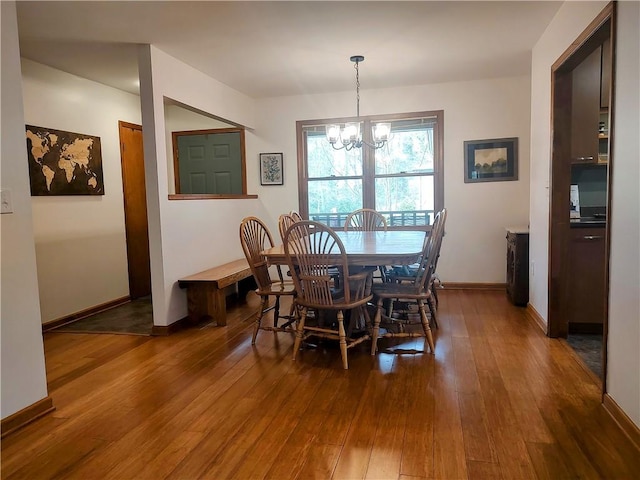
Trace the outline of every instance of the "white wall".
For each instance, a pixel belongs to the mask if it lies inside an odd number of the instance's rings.
[[[32,210],[26,158],[24,121],[15,2],[1,1],[0,6],[2,36],[1,68],[2,72],[1,93],[1,164],[0,189],[11,191],[13,213],[0,215],[1,259],[0,295],[1,381],[0,415],[2,419],[46,397],[47,390],[36,271],[36,259],[33,238]]]
[[[42,316],[43,323],[129,295],[124,222],[124,214],[118,120],[141,124],[139,97],[101,84],[77,77],[23,58],[22,64],[25,122],[31,125],[92,135],[100,137],[101,145],[105,196],[77,196],[31,197]]]
[[[361,115],[444,110],[444,180],[445,206],[449,211],[446,230],[439,267],[440,275],[444,282],[504,283],[506,279],[506,226],[521,225],[527,226],[529,207],[529,170],[530,86],[528,77],[507,78],[390,89],[361,91]],[[352,116],[355,112],[355,91],[325,95],[315,95],[268,99],[259,102],[257,132],[261,151],[284,152],[284,187],[255,187],[272,217],[277,217],[281,213],[298,207],[295,121],[300,120]],[[464,140],[519,137],[519,181],[464,184]]]
[[[607,381],[606,391],[636,424],[640,425],[640,254],[640,198],[638,192],[640,181],[639,133],[640,129],[639,70],[640,53],[639,48],[640,13],[638,2],[618,2],[614,104],[613,108],[615,121],[612,152],[612,200],[610,208],[611,241]],[[547,320],[548,278],[549,176],[551,127],[550,122],[550,70],[551,66],[605,6],[608,2],[565,2],[533,50],[532,60],[531,183],[531,237],[530,258],[536,263],[535,275],[530,275],[530,304]]]
[[[640,192],[640,34],[640,2],[618,2],[614,122],[612,178],[612,199],[610,207],[611,229],[610,282],[608,343],[607,392],[635,423],[640,427]]]
[[[549,194],[551,138],[551,66],[605,6],[609,2],[565,2],[534,47],[532,54],[531,95],[531,156],[530,209],[530,263],[529,302],[546,322],[547,317],[548,295],[547,289],[548,273]]]
[[[168,200],[169,175],[167,166],[171,153],[167,151],[164,111],[164,96],[182,104],[249,128],[246,135],[246,152],[249,159],[257,157],[254,135],[251,130],[255,122],[254,104],[249,98],[171,57],[152,46],[141,46],[139,55],[142,115],[143,123],[150,245],[154,323],[160,326],[168,325],[187,315],[186,294],[176,285],[179,278],[228,261],[243,257],[238,230],[241,220],[246,216],[253,215],[268,218],[261,199],[223,200]],[[256,166],[249,160],[248,175],[255,177]],[[249,193],[254,193],[252,183],[248,182]],[[275,221],[270,219],[271,226],[276,225]]]

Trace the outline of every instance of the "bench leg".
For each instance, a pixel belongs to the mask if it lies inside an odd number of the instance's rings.
[[[238,284],[238,300],[241,302],[246,302],[246,296],[249,292],[257,289],[257,285],[252,275],[246,278],[238,281],[237,286]]]
[[[226,296],[225,289],[220,289],[213,287],[211,293],[209,296],[209,313],[218,326],[227,326],[226,315]]]
[[[195,324],[205,319],[211,319],[219,326],[226,326],[226,297],[224,289],[218,289],[217,286],[209,284],[191,284],[187,290],[188,315],[191,322]]]

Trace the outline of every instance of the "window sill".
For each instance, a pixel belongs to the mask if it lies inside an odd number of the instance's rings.
[[[255,194],[191,194],[172,194],[168,195],[168,200],[198,200],[221,199],[257,199],[259,195]]]

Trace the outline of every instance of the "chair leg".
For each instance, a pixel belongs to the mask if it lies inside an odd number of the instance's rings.
[[[435,283],[434,283],[431,290],[432,292],[433,298],[434,296],[436,308],[439,306],[439,302],[437,293],[438,287]]]
[[[431,297],[427,299],[427,302],[434,325],[435,328],[438,328],[438,325],[436,315],[436,311],[434,303],[434,299]]]
[[[279,309],[280,311],[280,296],[275,296],[274,314],[273,321],[273,326],[276,327],[278,326],[278,322],[280,317]]]
[[[297,328],[297,324],[300,316],[299,313],[299,309],[295,301],[295,299],[292,299],[291,306],[289,311],[289,315],[287,323],[288,327],[289,326],[293,325],[294,334]]]
[[[379,297],[377,304],[376,314],[375,314],[372,334],[372,338],[371,355],[375,355],[377,348],[377,341],[379,334],[380,325],[383,306],[383,299]]]
[[[393,310],[395,299],[387,299],[388,304],[387,307],[387,316],[390,318],[392,318]]]
[[[432,354],[435,353],[435,349],[434,342],[427,315],[426,314],[424,303],[422,300],[418,300],[419,309],[421,317],[422,324],[425,335]]]
[[[339,310],[337,314],[338,325],[339,333],[339,341],[342,360],[343,368],[348,369],[347,349],[346,336],[344,325],[343,311]]]
[[[307,308],[303,306],[300,317],[298,321],[296,332],[296,336],[293,349],[293,360],[295,361],[302,342],[304,331],[304,326],[307,313]]]
[[[365,323],[365,327],[370,336],[372,332],[372,324],[370,316],[368,310],[367,305],[363,305],[365,306],[360,307]]]
[[[264,315],[265,309],[268,303],[268,296],[266,295],[261,297],[261,302],[259,311],[254,325],[254,329],[252,339],[252,345],[255,345],[257,334],[260,328],[261,320]]]

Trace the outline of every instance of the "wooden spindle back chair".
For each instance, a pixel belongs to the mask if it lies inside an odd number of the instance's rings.
[[[434,354],[435,347],[428,317],[425,308],[425,301],[429,306],[429,302],[432,297],[431,282],[442,237],[444,231],[443,222],[446,215],[438,212],[435,217],[432,230],[425,244],[423,253],[415,275],[400,283],[392,282],[381,284],[374,284],[372,290],[376,299],[377,309],[373,325],[371,354],[374,355],[377,349],[377,341],[379,336],[388,337],[410,337],[425,336],[430,350]],[[397,300],[403,300],[417,303],[422,327],[422,332],[407,331],[407,327],[413,322],[409,319],[395,319],[391,317],[391,312],[385,317],[389,327],[384,335],[380,335],[380,326],[382,319],[385,302],[392,302]],[[400,331],[394,331],[397,327]]]
[[[251,344],[255,344],[258,330],[281,331],[294,331],[292,325],[296,319],[293,298],[295,294],[295,289],[291,283],[285,282],[280,265],[275,267],[277,278],[272,278],[267,260],[261,252],[274,246],[273,238],[265,224],[256,217],[246,217],[241,223],[239,231],[242,248],[257,285],[256,293],[261,297],[261,304],[255,323]],[[280,299],[283,295],[292,297],[292,306],[288,315],[280,315]],[[266,313],[273,310],[273,326],[262,325],[262,319]],[[273,306],[269,307],[270,297],[275,297],[275,302]],[[285,322],[278,325],[281,318]]]
[[[346,218],[344,227],[345,231],[351,229],[365,231],[384,230],[386,231],[388,226],[386,218],[380,213],[372,209],[362,208],[349,213]]]
[[[386,218],[380,213],[375,210],[363,208],[351,212],[346,218],[344,226],[345,231],[351,230],[368,231],[382,230],[387,231],[388,224]],[[383,282],[388,281],[387,274],[387,266],[382,265],[377,267],[380,275],[375,277]]]
[[[289,227],[295,223],[300,220],[291,213],[284,213],[279,216],[278,225],[281,238],[284,242],[284,235],[286,231]]]
[[[359,314],[364,317],[366,326],[370,329],[370,321],[365,306],[372,298],[369,288],[369,280],[373,269],[362,269],[354,274],[350,274],[347,256],[341,240],[331,228],[318,222],[310,221],[295,222],[285,233],[284,250],[297,293],[296,302],[301,308],[296,334],[293,357],[295,360],[303,340],[310,336],[314,336],[339,340],[343,368],[348,369],[347,350],[371,337],[368,333],[353,339],[347,332],[351,332]],[[337,325],[332,325],[327,316],[317,315],[315,325],[307,323],[309,309],[319,312],[328,310],[337,312]],[[340,275],[340,288],[336,289],[331,275],[336,269]],[[344,311],[352,311],[350,318],[350,325],[345,326]]]

